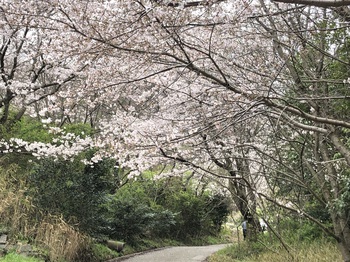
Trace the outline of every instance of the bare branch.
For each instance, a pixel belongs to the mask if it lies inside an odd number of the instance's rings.
[[[331,7],[337,7],[346,6],[350,5],[350,1],[348,0],[274,0],[274,2],[288,3],[293,4],[298,4],[315,6],[322,7],[326,7],[324,8]]]

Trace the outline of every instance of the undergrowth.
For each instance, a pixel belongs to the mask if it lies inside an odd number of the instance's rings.
[[[270,261],[279,262],[327,262],[331,261],[334,262],[343,261],[340,253],[335,243],[331,241],[323,239],[317,239],[310,242],[300,242],[288,243],[290,249],[288,253],[281,245],[274,244],[270,246],[266,246],[266,243],[259,242],[255,243],[245,242],[236,243],[218,252],[209,258],[208,262],[272,262]]]
[[[52,261],[76,261],[77,258],[86,255],[86,251],[90,245],[90,239],[86,236],[64,221],[61,217],[39,212],[32,203],[32,199],[26,194],[26,187],[24,182],[20,178],[16,178],[17,166],[13,165],[5,170],[0,167],[0,214],[1,228],[5,228],[9,236],[10,242],[15,243],[19,240],[25,240],[30,243],[38,246],[46,251],[45,255]],[[14,255],[10,254],[4,259],[11,259]],[[16,261],[21,261],[19,256]]]
[[[0,258],[0,261],[3,262],[42,262],[44,261],[33,257],[28,257],[24,256],[14,253],[10,253],[5,256],[6,257]]]

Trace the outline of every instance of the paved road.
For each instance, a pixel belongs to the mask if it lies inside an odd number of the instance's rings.
[[[209,256],[219,250],[227,246],[227,243],[222,245],[218,245],[189,247],[172,247],[154,251],[134,256],[130,258],[121,260],[121,261],[126,262],[197,262],[201,262],[205,260]]]

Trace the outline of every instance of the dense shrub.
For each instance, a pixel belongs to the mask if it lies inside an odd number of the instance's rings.
[[[229,212],[229,202],[226,196],[218,195],[212,195],[208,192],[202,191],[198,193],[191,184],[188,184],[184,187],[180,178],[170,178],[166,180],[158,182],[163,184],[160,195],[157,199],[158,203],[176,214],[176,223],[172,228],[172,237],[182,240],[207,235],[220,233],[221,226],[224,222]]]
[[[108,231],[103,232],[108,236],[115,239],[123,240],[132,245],[136,243],[141,237],[167,237],[169,234],[171,226],[175,224],[175,214],[170,211],[165,209],[161,206],[155,204],[152,199],[148,194],[148,190],[149,183],[145,182],[135,182],[127,184],[118,190],[115,194],[110,196],[110,200],[104,205],[107,211],[105,214],[105,219],[108,223]]]
[[[327,234],[322,231],[320,227],[304,218],[294,216],[291,216],[282,218],[277,226],[277,228],[282,237],[288,239],[292,242],[303,242],[303,241],[307,242],[312,241],[316,239],[323,238],[328,238]]]
[[[100,227],[104,227],[104,222],[100,214],[102,211],[102,205],[106,200],[106,195],[110,193],[115,188],[114,181],[114,165],[112,161],[108,160],[102,161],[92,167],[83,165],[78,159],[74,161],[58,161],[51,159],[46,159],[36,164],[31,173],[28,179],[30,188],[29,192],[32,196],[35,205],[42,210],[47,213],[63,215],[66,220],[74,222],[78,224],[80,229],[93,235],[98,234]]]
[[[208,200],[206,208],[206,212],[210,218],[213,226],[214,233],[219,233],[221,229],[221,226],[225,223],[230,211],[229,209],[230,203],[228,198],[222,195],[218,194],[213,194],[215,195],[210,196]]]
[[[198,195],[190,186],[184,189],[179,180],[173,181],[169,179],[158,181],[146,180],[142,180],[131,182],[119,189],[105,206],[108,211],[107,218],[109,229],[105,234],[117,239],[126,241],[131,244],[135,243],[142,237],[170,238],[178,240],[184,240],[218,233],[228,213],[228,202],[225,197],[217,195],[211,196],[207,194]]]

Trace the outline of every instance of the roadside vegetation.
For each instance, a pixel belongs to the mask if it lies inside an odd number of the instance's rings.
[[[295,243],[291,244],[293,251],[289,253],[281,247],[275,246],[268,249],[261,244],[250,245],[249,243],[234,244],[234,245],[218,252],[207,261],[211,262],[269,262],[273,261],[275,262],[298,261],[302,262],[306,261],[317,262],[327,262],[332,261],[339,262],[343,261],[338,249],[335,243],[326,241],[317,241],[309,243]]]
[[[93,151],[87,151],[70,160],[46,158],[39,160],[29,155],[16,153],[3,155],[0,159],[1,164],[0,173],[0,233],[8,236],[8,244],[26,243],[35,246],[38,251],[34,255],[53,261],[103,261],[125,254],[166,246],[191,244],[198,245],[223,242],[228,240],[221,237],[221,229],[230,211],[231,200],[226,196],[208,189],[204,183],[194,183],[191,179],[191,174],[181,177],[173,177],[161,179],[153,179],[158,170],[149,171],[136,180],[128,178],[128,170],[116,169],[114,160],[105,159],[93,165],[85,165],[81,161],[92,156]],[[23,136],[40,135],[32,125],[40,125],[32,121],[21,127],[23,129],[15,129],[17,135]],[[109,248],[106,241],[118,241],[126,244],[121,253]],[[20,256],[8,250],[9,254],[5,256],[4,261],[22,261]],[[83,126],[73,128],[76,132],[89,131]],[[42,133],[42,140],[46,139],[46,134]]]
[[[268,262],[272,261],[277,262],[284,262],[288,261],[299,262],[325,262],[332,261],[339,262],[343,261],[336,243],[334,240],[326,236],[316,227],[310,223],[299,219],[295,219],[285,218],[283,227],[279,228],[278,236],[282,239],[283,243],[269,230],[261,233],[256,241],[250,241],[236,240],[233,244],[226,248],[217,252],[208,259],[208,262]]]
[[[14,253],[10,253],[5,257],[0,259],[1,262],[42,262],[43,260],[32,257],[27,257]]]
[[[34,246],[36,250],[35,257],[24,257],[12,250],[0,261],[32,262],[48,260],[53,261],[104,261],[123,255],[166,246],[215,244],[222,243],[234,243],[229,247],[210,257],[210,262],[255,261],[341,261],[341,257],[334,241],[316,226],[300,216],[277,209],[272,205],[261,211],[257,216],[270,217],[270,230],[257,234],[258,239],[243,240],[239,225],[243,219],[239,211],[235,210],[234,227],[224,226],[233,209],[232,200],[227,194],[210,189],[208,180],[194,180],[191,173],[178,176],[155,179],[160,169],[156,167],[136,179],[129,178],[127,169],[116,168],[116,162],[107,158],[92,165],[85,165],[81,160],[93,157],[93,149],[68,160],[47,158],[39,159],[27,154],[11,153],[1,156],[0,181],[0,233],[8,234],[9,244],[26,243]],[[50,134],[36,131],[42,128],[36,121],[28,119],[11,131],[20,137],[33,137],[45,141]],[[308,213],[321,220],[331,229],[329,213],[318,207],[310,197],[304,204],[307,208]],[[121,253],[109,247],[106,241],[118,241],[126,243]],[[85,125],[73,126],[69,130],[78,133],[92,133]],[[294,187],[281,184],[280,197],[287,196]]]

